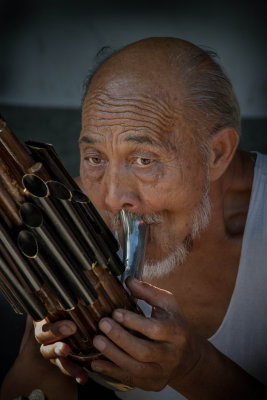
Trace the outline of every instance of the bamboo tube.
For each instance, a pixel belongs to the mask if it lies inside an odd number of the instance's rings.
[[[91,284],[82,277],[70,264],[65,254],[62,250],[57,243],[55,236],[52,236],[43,217],[41,210],[35,205],[31,203],[27,202],[22,204],[20,211],[20,214],[25,225],[34,230],[38,237],[40,237],[47,247],[48,250],[53,257],[56,261],[58,266],[60,266],[62,272],[77,294],[84,300],[87,305],[93,305],[97,297],[96,293],[93,288]]]
[[[34,164],[32,157],[29,154],[21,143],[13,133],[10,129],[1,115],[0,116],[0,143],[2,146],[8,153],[10,157],[20,169],[23,172],[29,168]]]
[[[2,214],[2,217],[10,228],[13,226],[18,226],[22,225],[22,222],[19,213],[18,206],[8,192],[6,191],[4,186],[1,180],[0,181],[0,214]]]
[[[22,315],[24,314],[24,310],[12,291],[12,288],[10,288],[6,280],[0,272],[0,288],[2,293],[8,302],[17,314]]]
[[[14,293],[16,298],[17,298],[24,309],[34,320],[39,321],[44,319],[47,315],[47,311],[43,304],[34,293],[28,293],[25,289],[21,284],[14,273],[9,268],[1,254],[0,255],[0,270],[2,274],[5,278],[8,283],[9,287],[12,288],[12,292]]]

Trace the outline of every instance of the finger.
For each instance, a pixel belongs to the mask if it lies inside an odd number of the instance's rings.
[[[119,382],[121,382],[128,386],[133,387],[137,386],[136,380],[135,379],[133,375],[129,374],[124,370],[123,370],[111,362],[98,359],[100,360],[94,360],[91,364],[91,369],[96,372],[107,376],[113,378]]]
[[[88,380],[88,375],[84,369],[75,363],[73,362],[68,358],[57,358],[55,359],[50,359],[51,363],[57,366],[63,374],[70,376],[71,376],[80,384],[85,384]]]
[[[161,379],[164,378],[164,374],[162,368],[158,365],[152,365],[144,363],[139,363],[133,373],[127,368],[121,368],[111,362],[104,360],[99,359],[95,360],[91,363],[91,369],[94,371],[110,377],[131,387],[136,387],[143,388],[146,390],[153,390],[157,389],[157,385],[159,382],[158,390],[163,390],[161,389],[166,385],[162,385]]]
[[[151,305],[155,306],[168,312],[168,311],[175,312],[179,311],[177,302],[172,293],[163,289],[158,288],[152,285],[142,281],[140,281],[134,278],[128,278],[126,282],[127,286],[130,290],[132,292],[133,296],[137,298],[145,301]]]
[[[148,369],[153,368],[154,363],[143,363],[136,360],[119,348],[106,337],[101,335],[96,335],[93,341],[94,346],[107,358],[123,370],[127,370],[130,374],[137,375],[143,369],[145,365]]]
[[[40,351],[42,355],[45,359],[49,359],[61,357],[65,357],[69,355],[71,351],[70,347],[66,343],[62,342],[55,342],[57,343],[46,345],[41,345],[40,347]]]
[[[136,331],[150,339],[157,341],[164,341],[169,342],[173,340],[177,341],[181,333],[181,327],[178,322],[177,317],[175,323],[172,318],[166,319],[162,319],[158,320],[155,318],[146,318],[139,314],[123,309],[116,309],[112,315],[113,319],[121,324],[128,329]]]
[[[35,330],[35,336],[38,343],[43,344],[50,344],[54,342],[58,341],[75,333],[77,329],[76,325],[71,321],[67,320],[63,320],[51,323],[47,322],[47,320],[43,320],[39,322],[34,322]]]
[[[144,339],[139,337],[135,336],[113,320],[109,318],[104,318],[100,321],[99,326],[103,333],[104,333],[119,347],[135,359],[142,362],[157,362],[165,358],[166,360],[167,351],[166,347],[161,343]]]

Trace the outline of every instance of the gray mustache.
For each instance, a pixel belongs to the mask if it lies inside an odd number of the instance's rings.
[[[140,214],[132,213],[133,215],[141,220],[142,220],[147,224],[158,224],[162,222],[162,217],[159,215],[155,213],[151,214]],[[120,216],[120,215],[118,212],[113,219],[113,226],[116,226],[121,223]]]

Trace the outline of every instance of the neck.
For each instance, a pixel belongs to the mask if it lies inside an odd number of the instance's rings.
[[[243,234],[248,208],[254,173],[255,158],[246,153],[238,153],[222,178],[211,185],[210,194],[212,209],[210,222],[206,230],[201,233],[199,238],[194,241],[192,250],[185,263],[174,269],[170,275],[150,281],[155,285],[172,292],[178,301],[184,316],[199,334],[205,337],[210,337],[219,327],[229,305],[236,281],[242,245]]]
[[[217,250],[223,248],[227,248],[227,253],[232,255],[237,260],[241,250],[243,234],[248,210],[253,179],[254,173],[255,157],[249,153],[241,152],[237,152],[235,156],[224,175],[219,180],[212,182],[210,187],[211,213],[209,224],[205,230],[200,233],[200,237],[194,240],[192,250],[185,263],[174,270],[174,274],[179,270],[184,269],[188,271],[192,263],[193,269],[200,259],[205,263],[209,264],[209,254],[213,259]]]

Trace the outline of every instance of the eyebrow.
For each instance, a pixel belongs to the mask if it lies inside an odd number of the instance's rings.
[[[145,135],[129,135],[122,140],[125,142],[129,142],[139,144],[147,144],[154,145],[158,147],[162,147],[162,143],[161,143],[154,139],[149,136]],[[89,136],[82,136],[79,140],[78,142],[80,143],[84,143],[91,144],[99,143],[103,140]]]
[[[142,135],[128,135],[124,140],[124,141],[138,144],[147,144],[152,145],[161,149],[163,148],[168,151],[177,151],[177,150],[174,144],[172,144],[168,139],[167,141],[159,140],[155,139],[150,136],[144,134]]]
[[[162,147],[162,144],[157,141],[149,136],[145,135],[129,135],[122,141],[138,144],[147,144],[154,145],[158,147]]]
[[[91,144],[100,143],[101,141],[95,138],[88,136],[81,136],[83,137],[79,138],[78,142],[79,144],[82,143],[86,143]]]

